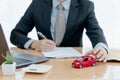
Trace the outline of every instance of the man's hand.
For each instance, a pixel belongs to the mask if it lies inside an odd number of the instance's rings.
[[[104,48],[100,47],[97,47],[87,52],[85,55],[93,55],[94,56],[100,61],[106,62],[107,60],[107,56],[108,56],[107,52]]]
[[[47,52],[48,51],[52,51],[54,49],[55,45],[56,45],[54,41],[46,39],[44,39],[39,41],[35,40],[30,46],[30,48],[38,51],[43,51]]]

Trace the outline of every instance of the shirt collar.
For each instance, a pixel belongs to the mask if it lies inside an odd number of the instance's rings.
[[[65,0],[62,4],[66,10],[68,10],[70,6],[71,2],[71,0]],[[53,8],[56,8],[57,6],[60,2],[57,0],[53,0]]]

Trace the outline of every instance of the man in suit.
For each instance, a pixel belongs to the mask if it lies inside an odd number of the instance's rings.
[[[97,57],[99,61],[101,61],[106,62],[108,50],[107,42],[106,41],[102,30],[99,26],[95,16],[94,10],[94,6],[92,2],[88,0],[33,0],[33,1],[27,10],[24,15],[14,29],[12,30],[10,39],[13,44],[21,48],[32,49],[34,49],[40,51],[51,51],[57,44],[55,41],[55,35],[54,37],[55,29],[55,24],[58,11],[57,6],[60,2],[62,4],[64,8],[64,12],[66,21],[66,29],[64,35],[64,36],[61,42],[58,46],[63,47],[83,47],[82,40],[83,30],[86,29],[86,33],[92,43],[93,49],[87,52],[86,55],[90,55],[91,54]],[[28,34],[35,26],[36,30],[37,31],[42,32],[47,38],[48,39],[43,39],[38,35],[39,40],[34,40],[26,36],[28,35]]]

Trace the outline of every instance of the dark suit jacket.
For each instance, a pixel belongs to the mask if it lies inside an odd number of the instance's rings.
[[[61,44],[59,45],[62,46],[67,46],[76,47],[80,46],[81,47],[83,46],[82,42],[83,30],[86,29],[86,33],[90,39],[91,43],[92,41],[93,48],[98,42],[102,42],[106,44],[107,45],[102,29],[100,28],[96,19],[94,11],[94,7],[93,3],[88,0],[71,0],[70,10],[69,13],[68,17],[67,26],[66,30],[65,35]],[[21,48],[24,48],[24,44],[29,40],[31,39],[27,37],[28,34],[35,26],[36,30],[42,32],[47,38],[52,40],[50,29],[51,21],[50,22],[51,18],[52,4],[52,0],[33,0],[33,1],[27,10],[24,15],[14,29],[12,30],[10,39],[13,44]],[[37,37],[40,39],[42,39],[39,36]]]

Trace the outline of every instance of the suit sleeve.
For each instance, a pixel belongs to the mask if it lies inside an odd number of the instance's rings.
[[[31,39],[28,37],[27,38],[28,33],[32,30],[34,26],[33,15],[34,4],[34,0],[33,1],[30,5],[26,11],[24,15],[20,20],[16,26],[12,31],[11,33],[10,40],[13,44],[17,46],[17,47],[24,48],[24,44],[29,40]]]
[[[91,2],[90,2],[88,11],[88,15],[85,23],[86,29],[86,33],[92,43],[92,45],[94,48],[96,44],[100,42],[101,42],[107,45],[107,44],[103,31],[100,27],[96,18],[94,10],[94,4]]]

